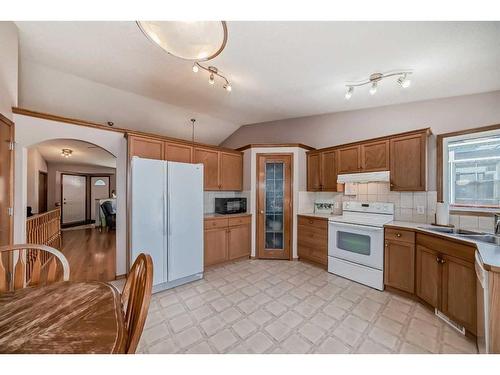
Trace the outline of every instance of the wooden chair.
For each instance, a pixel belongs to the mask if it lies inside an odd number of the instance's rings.
[[[126,353],[131,354],[135,353],[138,344],[142,333],[147,316],[152,291],[153,271],[153,265],[151,256],[147,254],[141,253],[136,259],[128,276],[123,290],[121,300],[125,316],[125,325],[128,335],[126,349]]]
[[[30,286],[35,286],[43,283],[43,280],[47,284],[55,282],[60,275],[57,271],[57,259],[62,264],[62,281],[69,281],[70,270],[69,263],[63,254],[58,250],[48,246],[35,244],[18,244],[16,245],[9,245],[0,247],[0,293],[23,288]],[[10,273],[13,268],[12,277],[7,277]]]

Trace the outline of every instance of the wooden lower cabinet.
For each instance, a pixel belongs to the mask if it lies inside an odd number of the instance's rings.
[[[251,241],[250,226],[248,223],[243,225],[233,226],[228,228],[228,256],[229,260],[241,258],[246,256],[250,256],[251,251],[250,246]]]
[[[452,320],[463,326],[471,333],[475,335],[477,330],[476,323],[477,319],[476,300],[475,247],[460,242],[409,230],[401,230],[397,228],[385,228],[384,276],[384,284],[389,287],[397,289],[414,295],[431,307],[436,308]]]
[[[226,262],[232,260],[245,257],[249,257],[251,252],[251,216],[246,216],[213,218],[205,219],[204,244],[204,265],[209,266]]]
[[[299,259],[303,259],[327,266],[328,262],[328,220],[326,219],[298,215],[298,233],[297,237],[298,245],[298,255]]]
[[[205,229],[204,234],[204,265],[208,266],[224,262],[228,259],[228,251],[227,232],[227,228],[220,229]]]
[[[384,263],[384,281],[385,285],[413,294],[415,287],[415,245],[411,243],[391,240],[385,240]]]
[[[466,327],[470,332],[476,332],[476,276],[474,264],[452,256],[442,255],[442,281],[441,304],[441,311],[450,318]]]
[[[439,308],[440,303],[440,293],[439,293],[441,285],[440,274],[440,264],[438,261],[438,252],[420,245],[417,245],[416,251],[417,275],[416,295],[433,307]]]

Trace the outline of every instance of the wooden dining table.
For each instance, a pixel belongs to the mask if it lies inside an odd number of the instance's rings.
[[[124,353],[127,338],[120,298],[120,294],[112,285],[102,282],[61,282],[41,287],[30,287],[0,294],[0,353],[39,353],[43,354],[100,353],[104,354],[119,353]]]

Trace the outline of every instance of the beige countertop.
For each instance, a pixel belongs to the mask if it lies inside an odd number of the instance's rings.
[[[429,224],[399,221],[393,221],[393,222],[386,224],[385,227],[389,227],[408,228],[420,232],[453,239],[474,245],[475,245],[485,268],[492,271],[500,272],[500,246],[499,246],[478,241],[468,238],[461,237],[454,234],[440,233],[430,230],[433,226]]]
[[[304,216],[319,218],[327,219],[331,217],[338,216],[340,215],[331,214],[315,213],[309,213],[301,212],[297,215]]]
[[[251,213],[246,212],[248,213],[229,214],[225,214],[209,213],[205,213],[204,215],[204,219],[223,218],[229,218],[247,216],[251,216]]]

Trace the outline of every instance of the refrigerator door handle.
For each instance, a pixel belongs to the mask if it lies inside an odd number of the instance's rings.
[[[170,194],[170,190],[167,194],[168,209],[167,211],[168,231],[168,235],[171,236],[172,234],[172,224],[170,218],[170,201],[171,203]]]
[[[168,216],[168,209],[167,211],[168,205],[167,198],[165,193],[164,191],[163,198],[163,214],[164,212],[163,219],[163,231],[164,235],[168,235],[167,231],[168,219],[167,214]]]

